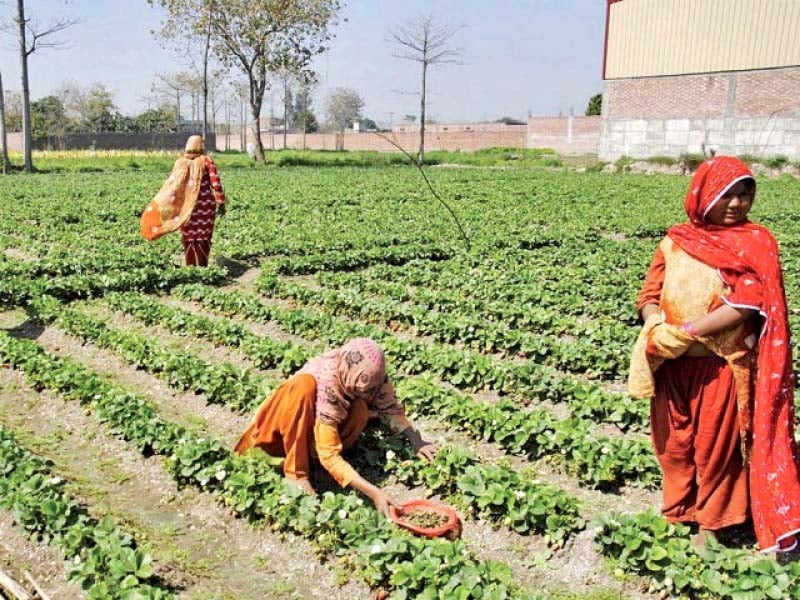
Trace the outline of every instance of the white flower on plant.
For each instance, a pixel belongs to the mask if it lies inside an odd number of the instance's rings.
[[[387,460],[392,460],[396,457],[396,453],[392,450],[388,450],[386,453],[386,456]]]
[[[52,485],[56,485],[60,484],[63,480],[59,477],[57,476],[55,476],[49,479],[49,483]]]
[[[374,543],[370,548],[370,553],[372,554],[376,554],[380,552],[382,548],[380,543]]]
[[[225,470],[221,469],[215,473],[215,477],[218,481],[222,481],[226,476],[227,474]]]
[[[517,490],[515,493],[516,498],[518,499],[522,499],[526,496],[525,492],[521,490]]]
[[[344,519],[346,518],[348,514],[346,510],[342,509],[341,509],[338,511],[338,515],[339,519]]]

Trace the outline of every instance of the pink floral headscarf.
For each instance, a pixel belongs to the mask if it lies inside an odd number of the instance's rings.
[[[312,374],[317,383],[317,398],[316,407],[317,417],[325,422],[338,425],[345,420],[352,402],[357,399],[365,400],[368,407],[383,415],[390,417],[401,417],[405,422],[403,409],[396,400],[393,387],[387,378],[385,372],[385,360],[383,352],[376,342],[368,338],[356,338],[339,348],[325,353],[307,362],[298,373]]]

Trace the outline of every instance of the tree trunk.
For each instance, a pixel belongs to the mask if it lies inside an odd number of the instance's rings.
[[[180,133],[181,129],[181,121],[180,98],[180,91],[176,91],[176,132]]]
[[[427,59],[425,58],[422,63],[421,101],[420,112],[420,141],[418,159],[418,163],[420,166],[424,165],[425,128],[426,114],[426,89]]]
[[[10,167],[10,162],[8,153],[5,112],[2,78],[1,72],[0,75],[0,146],[2,146],[0,156],[0,168],[4,175]]]
[[[203,93],[202,135],[205,141],[208,131],[208,119],[207,115],[208,99],[208,63],[210,46],[211,32],[211,21],[212,1],[208,0],[207,5],[208,10],[206,15],[208,20],[204,50],[202,91]]]
[[[33,172],[32,151],[32,135],[31,126],[30,95],[28,73],[28,54],[26,42],[26,22],[24,14],[24,0],[17,0],[18,9],[19,43],[21,66],[22,98],[23,104],[23,143],[24,169],[29,172]]]
[[[306,148],[306,144],[307,122],[307,96],[304,95],[303,106],[303,114],[302,127],[303,129],[302,148],[305,152]]]
[[[255,160],[266,164],[263,145],[260,134],[260,116],[263,99],[263,92],[259,93],[259,91],[254,87],[254,83],[251,83],[250,99],[250,103],[253,120],[251,126],[251,130],[254,136],[253,142],[255,153]]]

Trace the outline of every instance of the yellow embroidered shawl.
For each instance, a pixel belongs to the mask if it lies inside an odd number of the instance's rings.
[[[722,297],[731,292],[730,288],[723,282],[715,269],[690,256],[666,236],[660,245],[666,265],[660,303],[661,314],[649,318],[638,337],[632,354],[628,388],[632,397],[653,398],[655,391],[654,374],[665,360],[647,356],[645,350],[649,331],[661,320],[678,326],[685,322],[698,319],[720,306]],[[713,336],[702,338],[701,342],[709,351],[725,360],[731,367],[736,384],[739,425],[745,462],[749,456],[750,438],[749,434],[752,428],[753,378],[755,363],[755,352],[758,336],[753,319],[749,319],[736,327]]]

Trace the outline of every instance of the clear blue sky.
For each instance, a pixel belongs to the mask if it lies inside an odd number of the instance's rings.
[[[429,73],[429,114],[438,121],[491,120],[506,115],[524,118],[529,110],[538,115],[566,114],[571,106],[581,115],[591,95],[600,91],[605,9],[605,0],[349,0],[330,50],[314,63],[320,79],[314,107],[321,117],[323,99],[332,87],[345,86],[357,90],[365,101],[365,115],[385,123],[392,111],[397,122],[405,114],[418,112],[418,97],[408,94],[418,90],[418,64],[392,58],[393,46],[385,40],[390,27],[431,11],[438,20],[463,26],[453,41],[463,52],[463,66],[445,65]],[[67,79],[86,85],[99,81],[115,93],[118,109],[131,115],[145,108],[141,97],[147,94],[156,72],[180,70],[182,57],[163,49],[150,33],[160,25],[161,12],[141,0],[26,0],[27,13],[42,22],[65,16],[80,18],[80,24],[61,34],[69,43],[68,49],[37,51],[30,60],[32,98],[45,96]],[[7,35],[0,39],[0,64],[5,89],[19,90],[19,60],[13,46],[15,39]],[[0,19],[7,21],[13,18],[16,2],[0,2]]]

